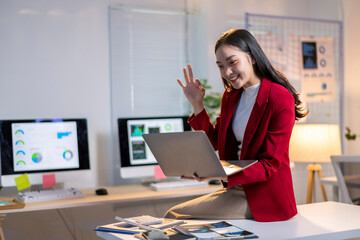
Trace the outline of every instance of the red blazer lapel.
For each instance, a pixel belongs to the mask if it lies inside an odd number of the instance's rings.
[[[241,154],[240,159],[244,159],[246,153],[250,142],[254,135],[259,124],[266,107],[268,100],[270,90],[271,82],[270,80],[264,78],[261,83],[257,98],[248,121],[243,140]]]

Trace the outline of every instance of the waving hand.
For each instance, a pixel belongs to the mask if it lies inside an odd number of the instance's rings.
[[[185,66],[182,72],[184,72],[185,84],[183,84],[181,80],[177,78],[177,81],[182,88],[185,96],[193,107],[194,111],[195,116],[196,115],[201,112],[204,108],[203,101],[205,94],[205,90],[201,85],[201,83],[199,79],[194,79],[192,68],[190,64],[187,65],[188,68],[188,72]]]

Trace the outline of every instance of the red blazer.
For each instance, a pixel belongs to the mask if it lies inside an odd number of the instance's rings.
[[[294,195],[292,178],[289,164],[289,143],[293,126],[295,121],[295,110],[294,99],[290,92],[280,85],[272,82],[264,78],[261,83],[257,98],[250,116],[245,132],[242,145],[240,160],[247,159],[247,160],[258,159],[257,163],[239,173],[228,177],[228,181],[227,188],[240,184],[242,185],[250,207],[252,214],[257,221],[280,221],[289,219],[297,214],[296,204]],[[196,130],[204,130],[211,142],[214,148],[219,151],[220,160],[232,160],[237,159],[237,141],[232,130],[232,118],[240,98],[243,88],[229,92],[225,91],[222,99],[221,112],[214,127],[209,120],[209,117],[205,110],[195,116],[190,117],[189,122],[192,127]]]

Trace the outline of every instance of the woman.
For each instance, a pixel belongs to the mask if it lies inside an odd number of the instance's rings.
[[[196,130],[204,130],[215,149],[219,151],[219,156],[221,160],[248,159],[258,159],[257,163],[238,173],[221,180],[224,188],[214,193],[183,203],[172,208],[166,213],[165,217],[174,218],[236,219],[243,218],[253,218],[258,221],[280,221],[289,219],[296,215],[297,211],[289,162],[289,143],[294,122],[307,114],[301,107],[301,102],[295,90],[283,74],[274,69],[254,37],[245,29],[233,29],[224,33],[217,41],[215,47],[216,60],[225,89],[222,100],[221,111],[214,127],[202,103],[206,91],[201,86],[199,79],[194,79],[191,65],[188,63],[188,71],[184,67],[185,85],[179,79],[177,80],[189,102],[193,107],[194,113],[189,120],[190,125]],[[204,180],[195,176],[193,177],[198,180]]]

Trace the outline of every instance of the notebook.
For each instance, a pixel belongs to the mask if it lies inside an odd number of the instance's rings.
[[[168,177],[192,177],[195,173],[200,177],[207,177],[212,178],[221,177],[225,177],[241,171],[257,162],[257,160],[245,160],[223,161],[219,159],[216,153],[204,131],[187,131],[183,132],[159,133],[144,134],[142,135],[144,139],[164,173]]]

